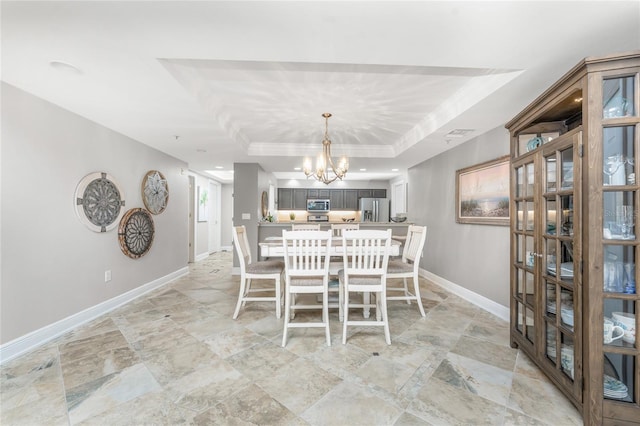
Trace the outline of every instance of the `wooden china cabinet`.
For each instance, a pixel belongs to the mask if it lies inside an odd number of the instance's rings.
[[[640,424],[640,344],[635,338],[640,316],[640,298],[636,284],[640,278],[640,225],[640,177],[636,178],[640,157],[640,51],[584,59],[506,125],[511,135],[511,289],[511,344],[525,352],[571,401],[582,412],[585,424]]]

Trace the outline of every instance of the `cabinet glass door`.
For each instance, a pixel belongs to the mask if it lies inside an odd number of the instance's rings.
[[[636,287],[637,277],[637,226],[638,199],[635,172],[635,165],[637,157],[635,125],[612,125],[603,127],[602,133],[603,185],[603,221],[602,225],[603,249],[602,267],[603,315],[603,397],[607,400],[638,405],[638,348],[635,336],[637,325],[638,300]],[[603,80],[603,123],[620,118],[634,115],[636,110],[633,104],[634,78],[627,77]]]
[[[576,343],[576,326],[580,321],[580,311],[576,308],[578,303],[576,288],[574,284],[574,272],[576,260],[574,256],[574,186],[573,181],[574,171],[572,138],[564,142],[558,141],[557,148],[545,150],[543,163],[545,168],[543,192],[545,225],[542,235],[543,246],[543,275],[546,293],[545,298],[546,306],[543,312],[546,330],[546,336],[544,352],[550,364],[556,371],[557,375],[570,383],[576,380],[576,363],[580,355]]]
[[[603,334],[601,338],[603,346],[603,399],[614,404],[605,410],[605,416],[615,415],[615,410],[622,410],[639,405],[639,386],[638,382],[639,354],[636,336],[640,303],[637,293],[638,269],[638,222],[639,200],[635,166],[638,156],[636,126],[617,124],[624,118],[636,115],[636,108],[633,102],[634,79],[630,77],[603,80],[602,185],[602,290]]]
[[[534,199],[535,180],[534,165],[532,161],[515,167],[515,181],[516,193],[515,202],[516,215],[513,238],[515,250],[514,263],[515,284],[514,288],[515,328],[530,344],[534,345],[536,328],[535,320],[536,290],[535,279],[537,266],[541,255],[537,251],[534,233],[535,222]]]

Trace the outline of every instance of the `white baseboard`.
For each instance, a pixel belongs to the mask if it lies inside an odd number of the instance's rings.
[[[8,342],[0,346],[0,364],[10,360],[46,343],[59,336],[98,317],[107,313],[149,292],[165,285],[178,278],[188,274],[188,268],[185,267],[127,292],[51,324]]]
[[[227,246],[221,246],[221,251],[231,251],[233,250],[233,246],[231,245]]]
[[[419,272],[420,276],[424,277],[454,294],[466,300],[508,322],[510,321],[510,317],[509,308],[502,305],[463,287],[447,280],[429,271],[420,268]]]
[[[195,260],[195,262],[201,261],[207,258],[210,254],[207,252],[204,253],[196,255]]]

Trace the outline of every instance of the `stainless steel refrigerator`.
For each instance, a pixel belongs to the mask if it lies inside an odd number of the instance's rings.
[[[389,222],[390,214],[390,200],[386,198],[361,198],[359,201],[360,218],[361,222]]]

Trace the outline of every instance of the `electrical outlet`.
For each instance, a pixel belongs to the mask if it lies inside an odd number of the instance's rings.
[[[242,220],[250,220],[251,218],[251,214],[249,213],[242,213]]]
[[[111,270],[106,270],[104,274],[105,283],[111,281],[112,277],[111,274]]]

